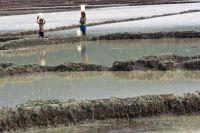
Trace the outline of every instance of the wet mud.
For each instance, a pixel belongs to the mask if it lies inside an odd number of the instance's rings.
[[[74,100],[64,101],[55,100],[41,101],[30,101],[24,104],[17,106],[13,108],[1,107],[0,110],[0,131],[23,129],[34,127],[44,127],[61,125],[71,125],[89,120],[99,120],[115,118],[136,118],[140,117],[160,115],[167,114],[174,114],[178,115],[191,114],[195,113],[196,114],[200,112],[200,92],[193,93],[186,93],[182,95],[171,94],[159,95],[152,95],[142,96],[131,98],[127,98],[123,99],[119,98],[115,98],[95,100],[78,101]]]
[[[14,40],[4,42],[0,43],[0,50],[8,50],[21,48],[34,46],[47,45],[57,45],[65,43],[69,43],[72,44],[77,42],[86,41],[89,39],[85,37],[72,37],[68,38],[60,37],[47,37],[43,38],[33,37],[31,38],[26,38]]]
[[[176,31],[178,32],[160,32],[144,33],[118,33],[105,35],[97,37],[92,38],[92,40],[120,40],[124,39],[122,40],[129,39],[154,39],[171,38],[200,38],[200,32],[194,31],[184,31],[180,32]]]
[[[44,45],[57,45],[65,43],[69,43],[72,44],[78,42],[85,41],[89,41],[108,40],[125,40],[144,39],[154,39],[173,38],[200,38],[200,32],[194,31],[184,31],[182,32],[164,32],[146,33],[120,33],[110,34],[102,36],[89,38],[90,37],[57,37],[49,36],[44,38],[32,37],[26,37],[22,38],[19,36],[14,36],[13,34],[13,38],[9,38],[1,37],[4,38],[0,43],[0,50],[7,50],[20,48],[33,46]],[[20,38],[21,39],[16,39],[16,38]]]
[[[195,70],[199,71],[200,69],[200,55],[194,56],[188,56],[168,55],[164,55],[160,56],[145,56],[138,59],[126,61],[115,61],[111,67],[100,65],[95,64],[75,63],[65,63],[60,65],[54,66],[44,66],[36,64],[31,64],[19,65],[12,63],[0,63],[0,76],[13,75],[23,74],[45,72],[63,72],[78,71],[76,72],[83,71],[139,71],[143,70],[146,71],[150,70],[152,71],[156,71],[181,70]]]
[[[44,66],[35,64],[17,65],[13,63],[0,63],[0,76],[13,75],[26,74],[31,73],[48,72],[59,72],[76,71],[107,71],[109,69],[108,67],[94,64],[90,64],[76,63],[66,63],[56,66]]]
[[[188,56],[170,55],[164,55],[160,56],[145,56],[138,59],[126,61],[115,61],[110,69],[112,71],[126,71],[143,70],[157,70],[161,71],[172,70],[180,69],[187,70],[200,70],[200,57],[199,55],[195,56]]]

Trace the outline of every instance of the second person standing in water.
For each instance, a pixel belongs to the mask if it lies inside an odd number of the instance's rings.
[[[79,23],[80,21],[80,29],[81,31],[83,36],[86,36],[86,15],[85,11],[81,11],[81,17]]]
[[[43,38],[44,36],[44,26],[46,22],[42,13],[39,13],[37,17],[37,22],[39,26],[39,34],[38,32],[39,36],[39,37]]]

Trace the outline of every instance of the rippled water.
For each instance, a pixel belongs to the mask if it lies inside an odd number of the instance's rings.
[[[49,73],[33,74],[29,75],[8,77],[0,79],[0,106],[15,106],[15,105],[27,102],[29,100],[34,100],[43,99],[47,100],[52,99],[58,99],[62,100],[73,99],[79,100],[92,99],[99,99],[115,97],[124,98],[137,96],[151,94],[161,94],[172,93],[181,94],[185,92],[191,92],[200,91],[200,72],[192,72],[174,71],[162,72],[140,71],[138,72],[83,72]]]
[[[84,42],[73,44],[53,45],[49,46],[33,47],[24,49],[9,51],[0,51],[0,62],[13,62],[19,64],[26,64],[28,63],[35,64],[58,65],[65,62],[76,62],[93,63],[111,66],[113,62],[117,61],[133,59],[143,56],[150,55],[174,54],[185,55],[196,55],[200,53],[200,39],[164,39],[160,40],[135,40],[113,41],[104,41],[88,42]]]
[[[166,116],[154,117],[150,117],[135,119],[125,120],[127,119],[114,119],[110,120],[94,121],[89,121],[89,122],[85,124],[66,127],[62,127],[45,129],[39,129],[24,131],[27,133],[79,133],[129,133],[179,133],[199,133],[200,131],[200,126],[199,128],[200,122],[200,115],[191,115],[187,116]]]

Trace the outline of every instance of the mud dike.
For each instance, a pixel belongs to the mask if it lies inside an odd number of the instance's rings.
[[[72,45],[75,43],[86,41],[90,41],[107,40],[125,40],[144,39],[154,39],[173,38],[200,38],[200,32],[194,31],[183,31],[181,32],[167,32],[139,33],[119,33],[111,34],[100,36],[90,38],[88,37],[67,37],[69,38],[63,37],[58,37],[48,36],[44,38],[38,39],[38,37],[32,36],[26,36],[26,34],[24,34],[18,33],[20,34],[9,33],[4,35],[0,35],[1,36],[0,39],[0,50],[9,50],[27,47],[33,46],[46,45],[58,45],[66,43],[70,45]]]
[[[119,98],[114,98],[98,100],[92,100],[82,101],[70,100],[66,102],[56,100],[42,101],[30,101],[25,104],[20,105],[13,108],[0,108],[0,131],[13,130],[22,128],[39,127],[44,127],[60,125],[69,125],[78,123],[83,122],[87,120],[99,120],[115,118],[135,118],[140,117],[160,115],[167,114],[183,114],[200,113],[200,92],[193,93],[187,93],[179,96],[174,94],[160,95],[152,95],[121,99]]]
[[[150,70],[157,71],[178,70],[195,70],[199,71],[200,69],[200,55],[194,56],[188,56],[168,55],[164,55],[160,56],[148,56],[142,57],[138,59],[126,61],[118,61],[114,62],[112,66],[110,67],[94,64],[74,63],[66,63],[56,66],[42,66],[37,64],[33,64],[19,65],[11,63],[0,63],[0,76],[15,75],[32,73],[47,72],[58,72],[85,71],[129,71]]]

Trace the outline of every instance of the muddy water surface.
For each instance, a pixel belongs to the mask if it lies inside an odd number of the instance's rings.
[[[130,133],[159,133],[196,133],[200,132],[200,126],[199,128],[200,122],[200,115],[191,115],[187,116],[168,116],[152,117],[133,119],[128,120],[126,119],[115,119],[111,120],[95,121],[89,121],[88,123],[84,124],[66,127],[62,127],[45,129],[36,129],[25,131],[23,132],[28,133],[57,133],[125,133],[123,132]]]
[[[7,77],[0,79],[0,106],[8,106],[12,107],[18,104],[24,103],[30,100],[36,100],[43,99],[47,100],[52,99],[58,99],[62,100],[73,99],[79,100],[94,99],[99,99],[115,97],[124,98],[152,94],[161,94],[172,93],[181,94],[185,92],[191,92],[200,91],[200,72],[167,71],[169,72],[155,72],[147,71],[149,72],[140,71],[138,72],[112,72],[114,73],[106,72],[80,72],[58,73],[45,73],[12,77]]]
[[[111,66],[113,62],[117,61],[133,59],[143,56],[150,55],[174,54],[185,55],[196,55],[200,53],[200,39],[164,39],[160,40],[137,40],[111,41],[83,42],[75,44],[51,45],[52,46],[33,47],[24,49],[9,51],[0,51],[0,62],[11,62],[19,64],[29,64],[27,63],[35,64],[58,65],[65,62],[75,62],[92,63],[104,65]]]

